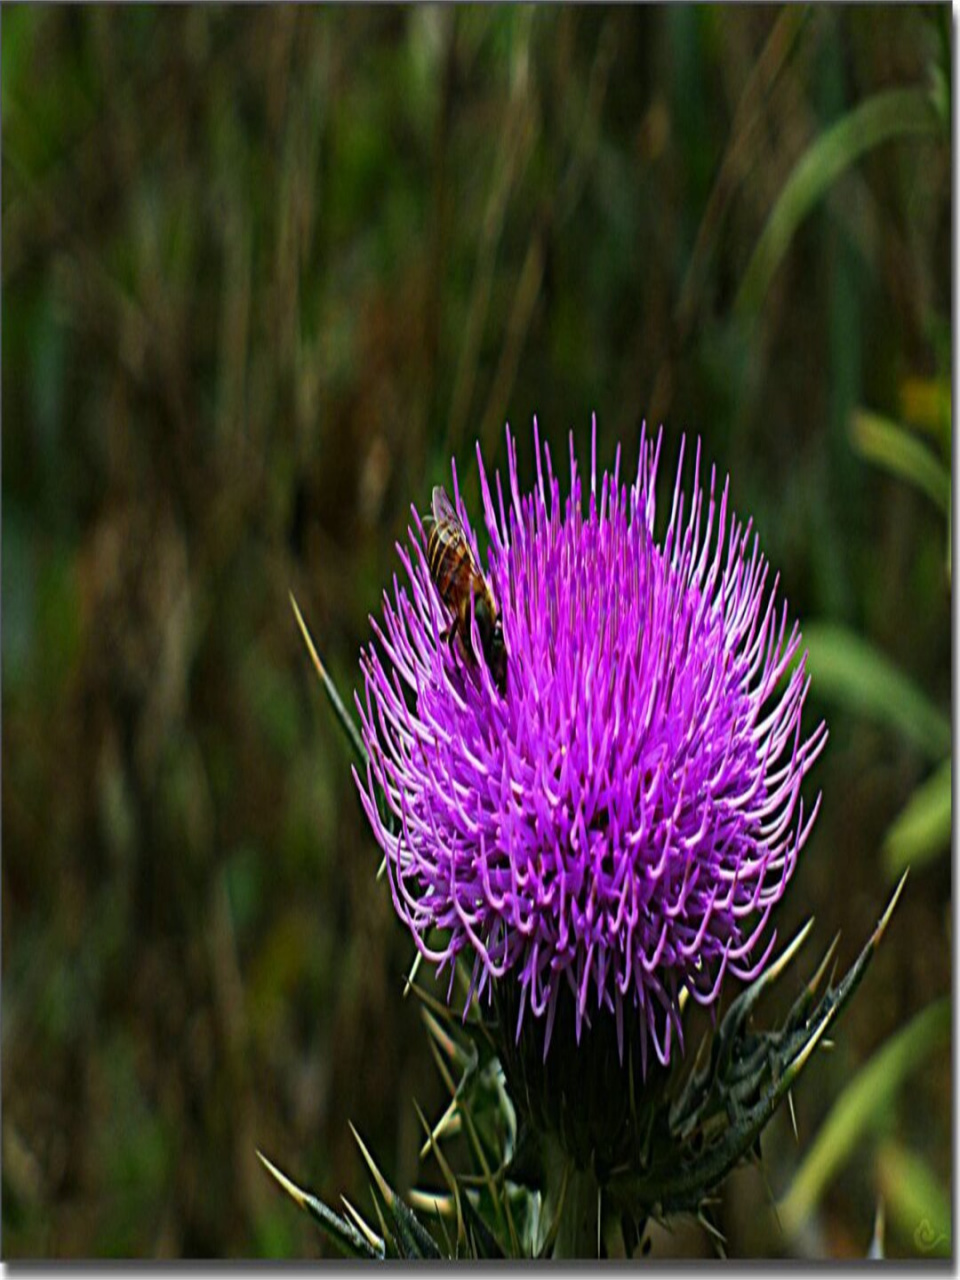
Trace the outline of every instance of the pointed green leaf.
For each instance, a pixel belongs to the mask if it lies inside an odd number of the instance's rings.
[[[798,227],[841,174],[870,149],[891,139],[936,132],[942,128],[935,106],[925,88],[889,90],[871,97],[846,114],[817,138],[800,159],[783,188],[749,263],[735,303],[735,310],[741,314],[751,314],[758,310],[774,275]]]
[[[441,1254],[435,1240],[413,1211],[388,1184],[352,1123],[349,1128],[374,1179],[374,1191],[381,1199],[396,1228],[395,1238],[398,1248],[405,1257],[426,1258],[439,1258]]]
[[[388,1224],[389,1215],[387,1207],[379,1190],[375,1183],[370,1183],[371,1196],[380,1226],[385,1250],[385,1258],[390,1259],[406,1258],[407,1254],[390,1230]]]
[[[794,1235],[807,1219],[825,1187],[871,1130],[881,1124],[898,1089],[912,1070],[940,1045],[950,1043],[950,1000],[943,998],[926,1007],[884,1045],[855,1076],[836,1101],[796,1174],[788,1193],[778,1206],[781,1220],[786,1235]]]
[[[901,671],[874,647],[843,626],[823,623],[806,625],[802,640],[808,653],[807,666],[818,697],[832,700],[901,733],[933,760],[940,761],[951,749],[951,730],[949,718],[935,707],[918,687]]]
[[[441,1252],[434,1238],[407,1203],[398,1195],[394,1195],[389,1207],[394,1223],[405,1244],[407,1256],[419,1259],[441,1259]]]
[[[460,1196],[466,1228],[472,1246],[473,1256],[479,1259],[503,1259],[505,1255],[495,1236],[474,1205],[470,1194],[464,1193]]]
[[[360,767],[365,771],[368,761],[368,756],[355,721],[346,708],[333,681],[320,658],[292,592],[289,597],[295,617],[312,661],[336,716],[346,735]]]
[[[879,415],[858,409],[852,414],[850,428],[854,445],[864,457],[918,488],[945,514],[949,511],[951,479],[949,471],[927,447],[903,426]]]
[[[698,1084],[699,1095],[688,1109],[697,1119],[704,1137],[703,1147],[691,1160],[688,1135],[673,1133],[667,1141],[660,1135],[647,1170],[643,1174],[627,1173],[612,1181],[609,1188],[617,1203],[634,1211],[696,1212],[706,1195],[739,1163],[755,1151],[763,1129],[858,986],[886,930],[905,882],[903,877],[876,928],[852,967],[837,986],[828,989],[814,1010],[798,1024],[791,1016],[781,1031],[756,1034],[743,1030],[738,1051],[732,1055],[728,1075],[712,1074]]]
[[[418,1118],[427,1137],[428,1148],[434,1155],[449,1190],[454,1199],[457,1222],[457,1237],[458,1241],[465,1238],[460,1190],[455,1177],[446,1158],[435,1139],[433,1132],[420,1106],[414,1102]]]
[[[383,1248],[378,1249],[368,1241],[352,1223],[347,1221],[310,1193],[298,1187],[258,1151],[257,1155],[266,1170],[298,1206],[311,1217],[347,1256],[381,1260],[384,1256]]]
[[[892,877],[901,874],[906,867],[923,865],[939,854],[946,852],[950,846],[952,815],[952,760],[948,757],[930,778],[917,788],[888,831],[884,843],[884,865],[888,875]]]
[[[732,1002],[712,1040],[710,1058],[700,1069],[696,1064],[671,1110],[670,1125],[673,1131],[681,1135],[695,1127],[714,1082],[730,1070],[734,1053],[741,1055],[740,1067],[744,1068],[744,1031],[749,1017],[762,994],[791,962],[808,936],[814,924],[812,917],[773,963]],[[765,1066],[765,1058],[761,1058],[761,1064]],[[763,1051],[758,1041],[757,1048]]]

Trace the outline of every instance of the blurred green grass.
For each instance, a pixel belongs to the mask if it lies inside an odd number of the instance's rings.
[[[5,1256],[311,1256],[320,1246],[256,1167],[258,1145],[327,1198],[363,1199],[364,1175],[345,1122],[358,1120],[396,1186],[414,1179],[419,1132],[412,1096],[429,1112],[443,1097],[414,1010],[398,998],[412,948],[392,918],[337,733],[288,608],[292,588],[340,688],[352,688],[369,615],[396,564],[393,544],[456,454],[465,494],[477,501],[473,440],[502,465],[504,420],[518,429],[521,467],[530,475],[532,413],[557,454],[572,428],[582,449],[597,410],[602,463],[636,448],[642,419],[665,425],[669,461],[683,431],[699,435],[757,528],[795,614],[858,637],[921,693],[940,724],[949,715],[951,626],[942,514],[899,476],[878,471],[850,443],[852,414],[907,419],[918,387],[950,388],[950,145],[945,129],[857,150],[843,167],[817,168],[824,138],[847,139],[864,105],[894,91],[950,102],[949,9],[941,8],[203,8],[17,7],[2,10],[3,786],[3,1244]],[[914,729],[873,719],[814,683],[809,716],[828,714],[832,741],[815,778],[825,805],[782,913],[782,936],[815,911],[823,938],[842,926],[849,959],[886,900],[883,838],[931,767]],[[951,865],[943,855],[914,874],[867,987],[797,1096],[801,1148],[783,1125],[766,1144],[768,1175],[778,1197],[851,1072],[950,983]],[[892,1181],[890,1149],[863,1145],[819,1203],[812,1238],[784,1240],[763,1187],[739,1180],[723,1208],[732,1253],[867,1251],[877,1190]],[[949,1062],[941,1053],[917,1075],[885,1135],[950,1187]],[[768,226],[781,236],[748,318],[734,306]],[[768,221],[802,165],[805,197],[788,220]],[[909,1225],[890,1223],[889,1252],[917,1253]]]

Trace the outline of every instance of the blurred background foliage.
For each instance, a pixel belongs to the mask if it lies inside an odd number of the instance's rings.
[[[399,998],[413,948],[394,919],[349,775],[347,757],[287,603],[292,588],[340,687],[349,689],[413,502],[422,509],[455,453],[469,500],[476,502],[475,440],[501,466],[505,419],[519,431],[521,469],[531,475],[531,415],[561,456],[571,427],[582,450],[596,409],[602,462],[635,454],[642,419],[665,426],[668,472],[682,432],[699,435],[755,527],[811,642],[810,726],[826,714],[832,741],[816,773],[824,808],[780,916],[783,939],[813,912],[821,947],[841,928],[840,961],[848,965],[873,926],[903,865],[914,868],[886,941],[835,1042],[808,1070],[795,1097],[799,1143],[781,1114],[766,1139],[764,1168],[735,1175],[717,1212],[732,1254],[865,1255],[882,1197],[889,1254],[949,1251],[952,1129],[948,1014],[927,1008],[950,990],[951,25],[948,7],[437,8],[5,7],[2,16],[3,1247],[5,1255],[316,1255],[323,1246],[256,1166],[257,1146],[327,1198],[365,1203],[366,1175],[347,1128],[353,1119],[396,1186],[424,1183],[414,1098],[434,1116],[445,1100],[413,1002]],[[654,1253],[710,1253],[700,1228],[680,1226]]]

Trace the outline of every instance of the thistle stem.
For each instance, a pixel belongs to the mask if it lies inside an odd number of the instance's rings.
[[[545,1154],[546,1176],[545,1197],[546,1221],[556,1225],[551,1257],[558,1260],[595,1259],[600,1256],[600,1204],[599,1185],[593,1171],[578,1169],[554,1142],[548,1141]]]

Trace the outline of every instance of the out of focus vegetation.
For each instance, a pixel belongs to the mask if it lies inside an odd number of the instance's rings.
[[[187,8],[5,7],[2,19],[3,1248],[5,1255],[314,1255],[321,1244],[256,1166],[257,1146],[328,1199],[365,1200],[365,1173],[347,1127],[353,1119],[396,1186],[431,1182],[412,1099],[433,1115],[445,1100],[413,1003],[400,998],[413,947],[393,918],[338,735],[289,611],[292,588],[337,679],[347,689],[410,513],[457,458],[467,494],[476,496],[473,443],[502,465],[504,420],[515,425],[528,475],[532,413],[557,452],[571,426],[583,448],[596,409],[602,462],[634,455],[642,419],[663,424],[671,464],[682,431],[698,435],[752,516],[793,611],[809,625],[814,682],[808,716],[828,715],[832,740],[815,776],[824,808],[781,913],[782,938],[813,912],[821,945],[841,927],[840,962],[848,964],[874,925],[901,866],[914,868],[885,943],[835,1042],[807,1071],[795,1098],[799,1145],[784,1114],[769,1131],[764,1169],[732,1178],[719,1216],[731,1254],[865,1255],[881,1196],[890,1255],[949,1250],[952,1121],[947,1027],[923,1013],[950,989],[950,36],[949,8]],[[656,1253],[712,1251],[698,1227],[655,1241]]]

